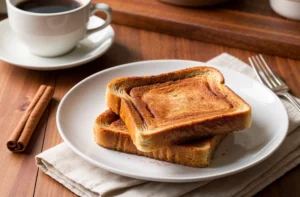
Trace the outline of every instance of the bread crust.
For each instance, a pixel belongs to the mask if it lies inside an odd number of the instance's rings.
[[[197,167],[206,167],[210,164],[212,156],[215,150],[225,136],[226,135],[219,135],[188,143],[180,145],[174,145],[150,152],[143,152],[138,150],[133,143],[129,134],[127,130],[120,126],[121,125],[112,126],[113,123],[117,121],[119,117],[110,110],[107,110],[97,118],[94,124],[94,138],[97,144],[103,147],[114,150],[127,153],[132,154],[143,156],[169,162],[188,166]]]
[[[251,123],[251,108],[246,102],[225,85],[223,75],[215,68],[200,66],[154,76],[118,78],[109,83],[107,89],[107,106],[120,116],[128,128],[131,138],[139,151],[147,152],[194,139],[237,131],[250,127]],[[131,90],[137,87],[141,87],[146,86],[191,78],[198,80],[199,76],[208,84],[210,90],[214,96],[224,100],[237,109],[231,111],[225,110],[220,113],[205,117],[197,118],[196,116],[184,121],[175,121],[167,125],[155,127],[152,119],[144,115],[146,110],[142,107],[138,106],[138,104],[130,94]],[[154,128],[148,130],[152,125]],[[159,87],[154,85],[153,87]]]

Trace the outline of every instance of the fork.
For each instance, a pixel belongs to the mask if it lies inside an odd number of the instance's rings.
[[[276,95],[285,97],[286,98],[300,111],[300,105],[296,100],[290,93],[289,95],[289,88],[272,70],[268,65],[261,54],[258,54],[260,55],[250,57],[248,58],[251,65],[258,78],[261,82],[262,83],[273,91]]]

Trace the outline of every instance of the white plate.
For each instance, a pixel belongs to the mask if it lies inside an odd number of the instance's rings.
[[[157,61],[148,61],[133,63],[111,68],[92,75],[79,83],[68,92],[62,100],[59,106],[57,114],[57,124],[59,132],[66,143],[79,155],[91,163],[112,172],[126,176],[140,179],[167,182],[188,182],[211,179],[228,175],[244,170],[256,164],[264,159],[272,153],[282,142],[286,136],[288,125],[288,119],[286,111],[283,105],[277,96],[263,85],[244,75],[228,69],[217,67],[223,74],[227,85],[231,88],[247,102],[252,106],[253,122],[251,128],[243,131],[228,135],[217,150],[210,166],[206,168],[195,168],[178,165],[165,162],[158,162],[152,159],[118,152],[106,149],[99,146],[93,141],[93,124],[96,117],[107,108],[105,102],[105,92],[107,83],[114,78],[124,76],[133,76],[150,75],[168,72],[189,67],[202,65],[203,63],[193,61],[175,60],[159,60]]]
[[[103,54],[109,49],[113,42],[115,33],[111,26],[107,27],[101,31],[91,35],[87,38],[79,42],[79,44],[71,52],[66,54],[66,55],[50,58],[36,56],[30,53],[27,47],[18,41],[10,26],[8,19],[6,19],[0,22],[0,59],[11,64],[22,67],[30,69],[39,70],[56,70],[69,68],[73,67],[78,66],[91,61],[95,59]],[[92,16],[89,22],[89,27],[96,27],[101,25],[104,21],[100,17]]]

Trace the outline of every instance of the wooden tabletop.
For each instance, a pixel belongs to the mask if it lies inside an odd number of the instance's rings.
[[[179,36],[221,45],[233,47],[290,58],[300,59],[300,22],[286,19],[275,13],[272,9],[268,0],[246,0],[230,1],[220,5],[207,8],[190,8],[171,5],[155,0],[139,1],[141,0],[93,0],[93,3],[104,2],[110,5],[114,11],[114,23],[164,33],[175,36]]]
[[[0,175],[1,179],[0,188],[1,196],[60,196],[69,197],[76,196],[60,184],[49,177],[39,170],[35,164],[35,155],[52,147],[62,142],[62,140],[57,130],[55,117],[58,105],[62,98],[68,90],[81,80],[94,73],[113,66],[126,63],[143,60],[160,59],[184,59],[202,61],[204,62],[224,52],[226,52],[237,57],[246,62],[248,57],[255,54],[252,52],[213,44],[209,44],[184,38],[171,36],[163,34],[117,25],[112,25],[116,33],[116,39],[114,44],[110,50],[101,57],[89,63],[76,68],[59,71],[36,71],[20,68],[9,64],[0,60],[0,124],[1,128],[0,149]],[[7,140],[41,84],[52,85],[55,89],[55,94],[46,112],[39,123],[35,132],[25,153],[21,154],[15,154],[8,151],[5,145]],[[286,81],[294,95],[300,97],[300,61],[274,56],[265,55],[267,60],[275,71],[280,76]],[[268,196],[289,196],[287,197],[299,196],[300,192],[299,181],[300,183],[300,168],[299,166],[289,172],[256,195],[257,197]]]

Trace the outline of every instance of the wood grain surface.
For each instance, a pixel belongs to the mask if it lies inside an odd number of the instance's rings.
[[[276,14],[272,10],[269,4],[269,0],[234,0],[222,5],[211,8],[190,8],[175,6],[163,3],[157,0],[149,0],[145,1],[135,0],[93,0],[94,3],[99,2],[104,2],[109,4],[114,10],[114,23],[155,31],[172,35],[190,38],[206,42],[220,44],[249,50],[259,52],[293,58],[300,59],[300,22],[285,19]]]
[[[101,57],[89,63],[76,68],[59,71],[51,71],[47,72],[28,70],[11,65],[0,60],[0,116],[1,136],[0,141],[2,145],[0,148],[0,175],[1,179],[0,186],[1,196],[31,196],[42,197],[47,196],[54,197],[58,196],[67,197],[75,196],[73,193],[43,173],[36,167],[34,157],[35,155],[52,147],[62,142],[56,127],[55,116],[59,102],[69,89],[74,86],[77,82],[94,73],[110,67],[135,61],[157,59],[186,59],[202,61],[206,61],[224,52],[226,52],[237,57],[246,62],[248,57],[256,53],[218,45],[205,43],[180,37],[175,37],[163,34],[117,25],[112,25],[116,32],[116,41],[110,50]],[[33,97],[40,84],[52,85],[55,89],[54,97],[35,132],[28,149],[25,154],[14,154],[8,151],[5,144],[11,133]],[[283,78],[291,88],[293,94],[300,97],[300,61],[276,56],[264,55],[277,74]],[[256,197],[279,196],[294,197],[299,196],[300,192],[299,181],[300,183],[300,166],[289,172],[256,195]]]

